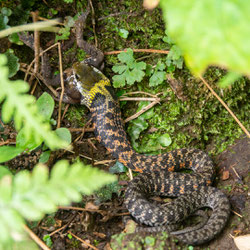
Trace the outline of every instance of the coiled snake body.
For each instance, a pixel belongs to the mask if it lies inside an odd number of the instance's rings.
[[[185,243],[194,245],[203,243],[212,239],[221,232],[229,216],[230,208],[229,202],[226,196],[219,190],[210,186],[214,173],[213,163],[207,154],[200,150],[196,149],[179,149],[160,155],[142,155],[137,153],[133,150],[125,132],[118,102],[116,100],[110,81],[99,71],[93,67],[89,66],[84,63],[76,63],[67,74],[68,95],[77,102],[85,105],[90,109],[96,137],[106,148],[111,154],[127,167],[135,171],[142,173],[135,178],[129,184],[125,194],[125,204],[132,216],[138,221],[144,224],[154,227],[160,227],[170,224],[175,224],[188,216],[203,207],[209,207],[213,210],[212,214],[205,225],[198,229],[194,230],[185,230],[174,232],[175,237]],[[155,194],[159,195],[179,197],[165,207],[149,203],[147,197]],[[174,172],[182,169],[192,169],[193,173]]]

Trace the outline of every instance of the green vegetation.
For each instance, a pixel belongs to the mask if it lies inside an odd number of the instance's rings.
[[[137,63],[134,58],[132,49],[128,49],[127,53],[123,52],[118,55],[119,60],[124,64],[120,65],[116,65],[112,68],[114,72],[118,73],[120,74],[113,77],[113,81],[114,87],[124,87],[126,83],[129,85],[133,85],[136,81],[140,82],[145,74],[144,69],[145,71],[146,65],[144,62],[141,62]]]
[[[52,169],[51,173],[49,175],[49,168],[41,164],[37,165],[31,173],[25,170],[21,171],[14,176],[7,173],[0,180],[0,202],[1,206],[0,227],[0,249],[12,249],[13,244],[27,240],[27,238],[23,227],[25,222],[24,219],[29,220],[39,220],[47,213],[52,213],[56,211],[58,205],[68,205],[72,202],[81,202],[83,193],[88,195],[102,186],[115,180],[115,176],[102,172],[89,166],[85,166],[81,163],[75,163],[71,167],[67,161],[58,161]],[[2,165],[0,171],[2,170]]]
[[[50,174],[47,166],[38,164],[31,173],[26,170],[23,170],[14,175],[4,166],[0,166],[0,249],[11,249],[15,248],[20,249],[36,249],[36,246],[29,240],[25,231],[25,220],[40,220],[47,213],[52,213],[56,211],[58,205],[68,205],[72,202],[80,202],[83,194],[89,195],[102,186],[115,181],[116,177],[81,163],[74,163],[71,167],[67,161],[58,161],[52,169]],[[5,124],[13,120],[17,131],[19,131],[16,138],[16,147],[10,146],[0,146],[0,163],[5,162],[15,157],[24,151],[37,149],[44,142],[43,150],[65,148],[71,143],[71,133],[65,128],[60,128],[54,131],[51,130],[50,122],[55,122],[51,118],[54,108],[54,101],[50,95],[46,93],[42,94],[36,102],[32,95],[27,94],[29,87],[27,82],[21,80],[11,81],[8,77],[15,75],[18,70],[19,66],[17,57],[13,55],[13,51],[9,51],[4,54],[0,54],[0,71],[1,77],[0,86],[2,90],[0,94],[1,112],[1,119]],[[49,157],[50,151],[46,151],[42,157],[41,162],[46,162]],[[50,237],[45,237],[44,240],[50,247],[52,244]],[[9,75],[9,67],[11,71]]]
[[[249,28],[249,23],[250,19],[248,14],[250,10],[250,4],[243,0],[236,1],[230,0],[224,0],[219,3],[215,0],[206,0],[201,3],[199,0],[193,0],[177,2],[173,0],[162,0],[160,3],[169,34],[181,49],[187,64],[194,74],[199,75],[204,72],[209,65],[218,65],[224,67],[233,72],[249,75],[250,63],[249,43],[250,39]]]

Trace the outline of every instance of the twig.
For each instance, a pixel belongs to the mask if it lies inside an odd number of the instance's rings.
[[[62,58],[61,49],[61,45],[62,44],[58,43],[59,60],[60,77],[61,87],[61,93],[59,102],[58,113],[58,117],[57,128],[60,128],[61,122],[61,111],[62,101],[64,93],[64,84],[63,75]]]
[[[95,12],[93,7],[92,0],[89,0],[89,4],[91,8],[92,19],[91,17],[92,21],[93,30],[95,41],[95,46],[97,49],[98,45],[98,42],[96,34],[95,25],[96,25],[95,20]]]
[[[243,217],[243,216],[236,212],[237,211],[231,210],[232,212],[241,218]]]
[[[59,228],[48,235],[51,236],[64,229],[67,225],[66,223],[65,225],[60,228]]]
[[[70,231],[67,232],[77,239],[89,247],[95,250],[98,250],[98,248],[97,248],[85,241],[74,234]]]
[[[35,63],[34,68],[34,74],[38,73],[39,71],[39,58],[40,44],[40,40],[39,31],[36,29],[34,29],[34,46],[33,44],[34,50],[34,59]],[[38,20],[37,15],[38,17],[38,12],[31,12],[32,16],[33,23],[36,23]],[[32,81],[34,80],[35,76],[36,75],[31,75],[28,81],[30,86],[32,86]],[[31,95],[34,92],[37,85],[37,81],[36,81],[33,88],[32,87]]]
[[[42,81],[43,81],[43,82],[46,86],[51,91],[56,98],[58,95],[56,91],[52,86],[48,85],[43,77],[40,73],[38,73],[34,76],[36,77]],[[25,66],[29,66],[27,64],[21,63],[21,65],[20,70],[26,73],[27,73],[27,69],[26,71]],[[28,73],[29,75],[33,74],[34,75],[33,71],[31,70],[32,71]]]
[[[96,160],[95,165],[104,165],[108,164],[109,165],[117,160],[103,160],[101,161],[97,161]]]
[[[31,68],[35,62],[35,57],[32,62],[30,64],[27,70],[24,80],[25,82],[27,79],[27,77],[29,73]],[[48,48],[46,49],[41,52],[40,51],[39,58],[41,56],[46,52],[54,47],[58,46],[58,43],[56,43],[54,44]]]
[[[87,141],[91,147],[95,149],[97,152],[97,149],[93,142],[92,143],[91,139],[87,139]]]
[[[34,58],[35,60],[34,71],[35,75],[38,71],[39,73],[39,59],[40,43],[40,35],[38,30],[36,28],[34,31],[34,54],[35,58]],[[37,11],[35,12],[31,12],[33,21],[34,23],[38,21],[38,13]]]
[[[49,236],[51,236],[57,233],[58,232],[63,230],[62,234],[64,232],[66,228],[70,225],[75,218],[76,218],[77,214],[76,214],[74,215],[73,215],[67,223],[63,226],[49,234]]]
[[[236,171],[234,167],[235,166],[231,166],[231,167],[233,170],[235,174],[238,178],[240,181],[241,179],[241,178],[237,172]],[[235,165],[235,164],[234,163],[234,165]]]
[[[130,168],[128,169],[129,173],[129,177],[132,182],[133,179],[133,174],[131,169]]]
[[[144,94],[155,98],[160,94],[162,93],[155,94],[157,95],[146,92],[142,91],[134,91],[136,92],[132,92],[124,93],[120,98],[125,96],[128,95],[129,95]]]
[[[7,143],[7,145],[10,144],[16,144],[16,141],[14,140],[5,140],[7,141],[0,142],[0,146],[6,145]]]
[[[67,104],[65,108],[62,116],[62,120],[63,120],[66,114],[66,112],[67,112],[70,105],[71,104]]]
[[[33,95],[37,86],[38,82],[37,78],[36,80],[30,94]],[[35,74],[32,75],[35,76]]]
[[[125,216],[130,215],[130,212],[125,212],[123,213],[118,213],[112,216]]]
[[[101,213],[105,212],[105,211],[97,209],[87,209],[79,207],[67,206],[58,206],[58,209],[67,210],[74,210],[79,211],[90,212],[94,212]]]
[[[157,101],[154,101],[149,104],[145,107],[135,114],[131,116],[124,120],[126,121],[123,122],[127,123],[127,122],[132,120],[136,118],[141,115],[141,114],[145,112],[154,106],[159,103],[158,99]]]
[[[31,230],[30,229],[30,228],[25,225],[24,224],[24,229],[29,235],[39,246],[40,247],[44,250],[50,250],[49,246],[48,248],[47,245]]]
[[[154,97],[150,98],[144,97],[121,97],[120,96],[119,101],[156,101],[160,102],[160,98],[156,98]]]
[[[132,49],[134,53],[135,52],[151,53],[167,54],[170,52],[166,50],[149,49]],[[122,52],[126,52],[127,50],[126,48],[125,50],[115,51],[104,52],[104,55],[111,55],[118,54]]]
[[[227,105],[216,93],[209,85],[206,81],[202,76],[199,76],[202,81],[204,84],[212,93],[226,109],[235,120],[238,124],[248,137],[249,138],[250,138],[250,134],[244,126],[238,119],[230,109]]]
[[[68,128],[70,132],[93,132],[94,130],[94,128]]]
[[[95,165],[104,165],[108,166],[110,165],[104,162],[106,161],[101,161],[93,160],[92,158],[82,154],[79,154],[80,157],[93,161],[92,160],[95,162]],[[71,150],[69,150],[67,149],[66,151],[71,153],[74,154],[75,152]]]

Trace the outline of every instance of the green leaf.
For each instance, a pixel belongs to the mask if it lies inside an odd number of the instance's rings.
[[[170,50],[167,56],[166,61],[166,65],[168,66],[175,65],[177,68],[182,69],[183,65],[183,60],[182,53],[179,47],[175,45],[173,45]]]
[[[8,80],[8,69],[5,65],[7,60],[4,55],[0,55],[0,73],[1,77],[0,86],[0,102],[4,100],[2,107],[2,118],[3,122],[9,122],[13,116],[16,128],[19,131],[23,124],[24,134],[27,140],[33,136],[35,142],[39,144],[42,139],[51,149],[66,147],[67,145],[64,141],[60,140],[56,135],[56,134],[51,131],[50,126],[44,119],[37,111],[37,106],[33,104],[35,103],[35,98],[32,96],[25,93],[29,90],[29,85],[25,82],[21,80],[13,81]]]
[[[9,36],[8,38],[11,43],[14,43],[18,45],[23,45],[23,43],[19,38],[18,34],[16,33],[14,33],[10,35]]]
[[[1,11],[2,15],[6,16],[10,16],[12,14],[12,10],[8,8],[4,7],[1,9]]]
[[[142,62],[137,63],[134,58],[132,49],[128,49],[127,52],[121,52],[118,56],[119,60],[123,63],[125,64],[121,65],[116,65],[112,67],[113,71],[120,74],[121,75],[117,75],[113,76],[113,86],[116,87],[123,87],[127,83],[128,85],[132,85],[136,82],[140,82],[143,78],[145,74],[144,70],[146,69],[146,63]]]
[[[128,63],[132,63],[134,62],[133,51],[133,50],[129,48],[126,52],[122,52],[118,55],[118,59],[123,63],[130,64]]]
[[[155,72],[150,78],[149,81],[149,86],[157,86],[164,82],[165,79],[166,81],[166,72],[160,71]]]
[[[170,145],[171,145],[172,141],[172,140],[169,134],[167,133],[166,133],[162,135],[158,138],[158,140],[161,145],[161,146],[166,147]]]
[[[9,69],[9,77],[13,77],[18,71],[20,66],[18,62],[19,60],[19,58],[14,55],[14,51],[10,49],[8,50],[6,50],[8,51],[3,54],[6,56],[7,56],[7,65]]]
[[[250,35],[249,28],[250,18],[249,14],[250,10],[250,5],[248,1],[242,0],[223,0],[219,1],[215,0],[185,0],[180,1],[170,0],[161,0],[160,4],[163,10],[163,15],[167,26],[168,32],[171,37],[182,50],[185,60],[188,66],[196,76],[202,74],[209,65],[218,65],[231,71],[247,75],[250,73]]]
[[[126,77],[123,73],[122,75],[116,75],[112,77],[113,81],[113,84],[114,88],[124,87],[125,85]]]
[[[127,68],[127,66],[123,65],[116,65],[112,67],[112,70],[116,73],[122,74]]]
[[[66,144],[70,144],[72,141],[72,137],[70,131],[66,128],[57,128],[55,131],[55,132],[59,138],[60,138],[64,141],[68,143]]]
[[[35,149],[42,144],[43,140],[40,136],[39,140],[35,140],[34,136],[32,134],[31,136],[27,138],[26,130],[25,129],[21,129],[18,133],[16,139],[16,147],[21,149],[24,150],[22,151],[27,150],[31,151]]]
[[[57,42],[59,40],[67,40],[69,38],[70,34],[70,27],[64,27],[60,29],[58,33],[62,35],[56,35],[56,37],[55,41]]]
[[[119,29],[119,33],[118,31],[119,36],[120,36],[125,39],[128,37],[129,33],[126,29]]]
[[[46,244],[47,246],[51,248],[53,245],[53,243],[51,238],[48,234],[43,236],[43,240]]]
[[[0,149],[0,163],[8,161],[14,158],[19,155],[19,154],[23,152],[23,149],[12,146],[1,146]]]
[[[8,175],[12,175],[11,171],[7,168],[8,167],[2,166],[0,164],[0,180],[1,180],[3,176]]]
[[[52,97],[46,92],[44,92],[38,99],[36,103],[37,104],[38,112],[44,117],[45,121],[49,121],[52,115],[54,108],[55,103]]]
[[[46,151],[42,153],[39,159],[39,163],[46,163],[48,161],[51,154],[51,151]]]

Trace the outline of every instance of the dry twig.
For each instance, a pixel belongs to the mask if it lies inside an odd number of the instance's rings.
[[[99,249],[95,247],[89,243],[80,238],[74,234],[70,231],[67,232],[77,239],[82,242],[82,243],[95,250],[97,250]]]
[[[58,113],[58,117],[57,128],[60,128],[61,122],[61,111],[62,101],[64,93],[64,84],[63,75],[62,58],[61,49],[61,45],[60,43],[56,43],[58,44],[59,60],[60,77],[61,87],[61,93],[59,102]]]
[[[96,25],[95,20],[95,12],[93,7],[92,0],[89,0],[89,4],[91,8],[92,19],[91,17],[92,21],[93,30],[95,41],[95,46],[97,49],[98,45],[98,42],[96,34],[95,25]]]
[[[154,101],[149,104],[145,107],[135,114],[131,116],[124,120],[126,121],[123,122],[127,123],[127,122],[132,120],[138,117],[145,112],[160,102],[157,100],[155,101]]]
[[[39,246],[40,247],[44,250],[50,250],[49,246],[48,248],[47,245],[34,233],[28,226],[24,225],[24,228],[25,230],[29,235]]]

